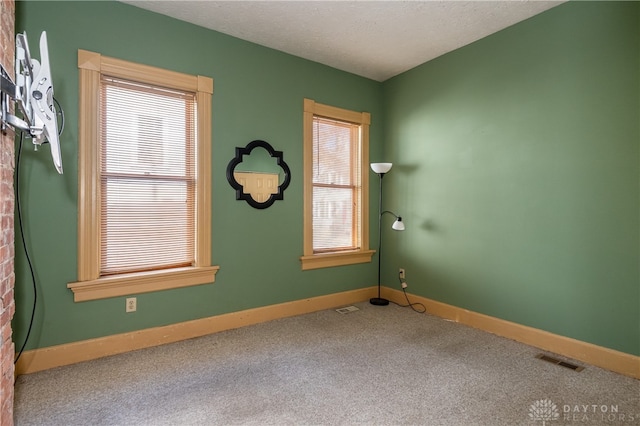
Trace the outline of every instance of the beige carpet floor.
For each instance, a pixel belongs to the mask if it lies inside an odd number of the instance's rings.
[[[538,349],[439,318],[394,305],[379,307],[364,302],[355,305],[359,310],[344,314],[328,310],[224,332],[196,339],[21,376],[16,380],[14,412],[16,425],[392,425],[640,425],[640,381],[588,365],[580,372],[538,359]]]

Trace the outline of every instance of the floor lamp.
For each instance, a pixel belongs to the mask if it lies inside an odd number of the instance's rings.
[[[401,217],[396,215],[390,211],[382,211],[382,203],[383,195],[382,184],[383,176],[392,168],[392,163],[371,163],[370,165],[372,170],[379,175],[379,213],[378,217],[379,221],[378,232],[378,293],[377,297],[371,298],[369,302],[373,305],[384,306],[389,304],[389,300],[385,299],[381,297],[381,258],[382,236],[382,216],[385,214],[391,214],[396,219],[391,228],[397,231],[403,231],[405,227]]]

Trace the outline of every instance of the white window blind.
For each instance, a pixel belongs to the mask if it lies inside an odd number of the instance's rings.
[[[314,116],[313,125],[313,248],[314,252],[353,250],[360,248],[360,235],[361,183],[359,179],[360,161],[360,125]]]
[[[100,209],[100,276],[194,265],[196,195],[196,94],[103,76],[101,80],[101,114]]]

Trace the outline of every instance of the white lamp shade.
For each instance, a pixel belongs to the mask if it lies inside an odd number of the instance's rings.
[[[371,163],[370,166],[372,170],[376,173],[380,174],[381,173],[386,173],[391,169],[392,165],[392,163]]]
[[[392,225],[392,229],[396,230],[397,231],[404,231],[405,229],[405,227],[404,222],[403,222],[401,217],[398,217],[394,223]]]

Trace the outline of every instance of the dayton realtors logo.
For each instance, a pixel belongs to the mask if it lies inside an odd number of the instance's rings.
[[[530,407],[529,417],[535,421],[542,421],[542,425],[545,426],[547,421],[557,420],[560,416],[557,406],[551,400],[547,399],[542,399],[534,402]]]
[[[564,424],[568,422],[574,422],[598,424],[636,424],[640,423],[640,412],[627,412],[623,410],[616,404],[566,404],[558,405],[549,399],[544,399],[533,402],[529,409],[529,418],[535,422],[541,421],[543,426],[547,426],[547,422],[559,420]]]

